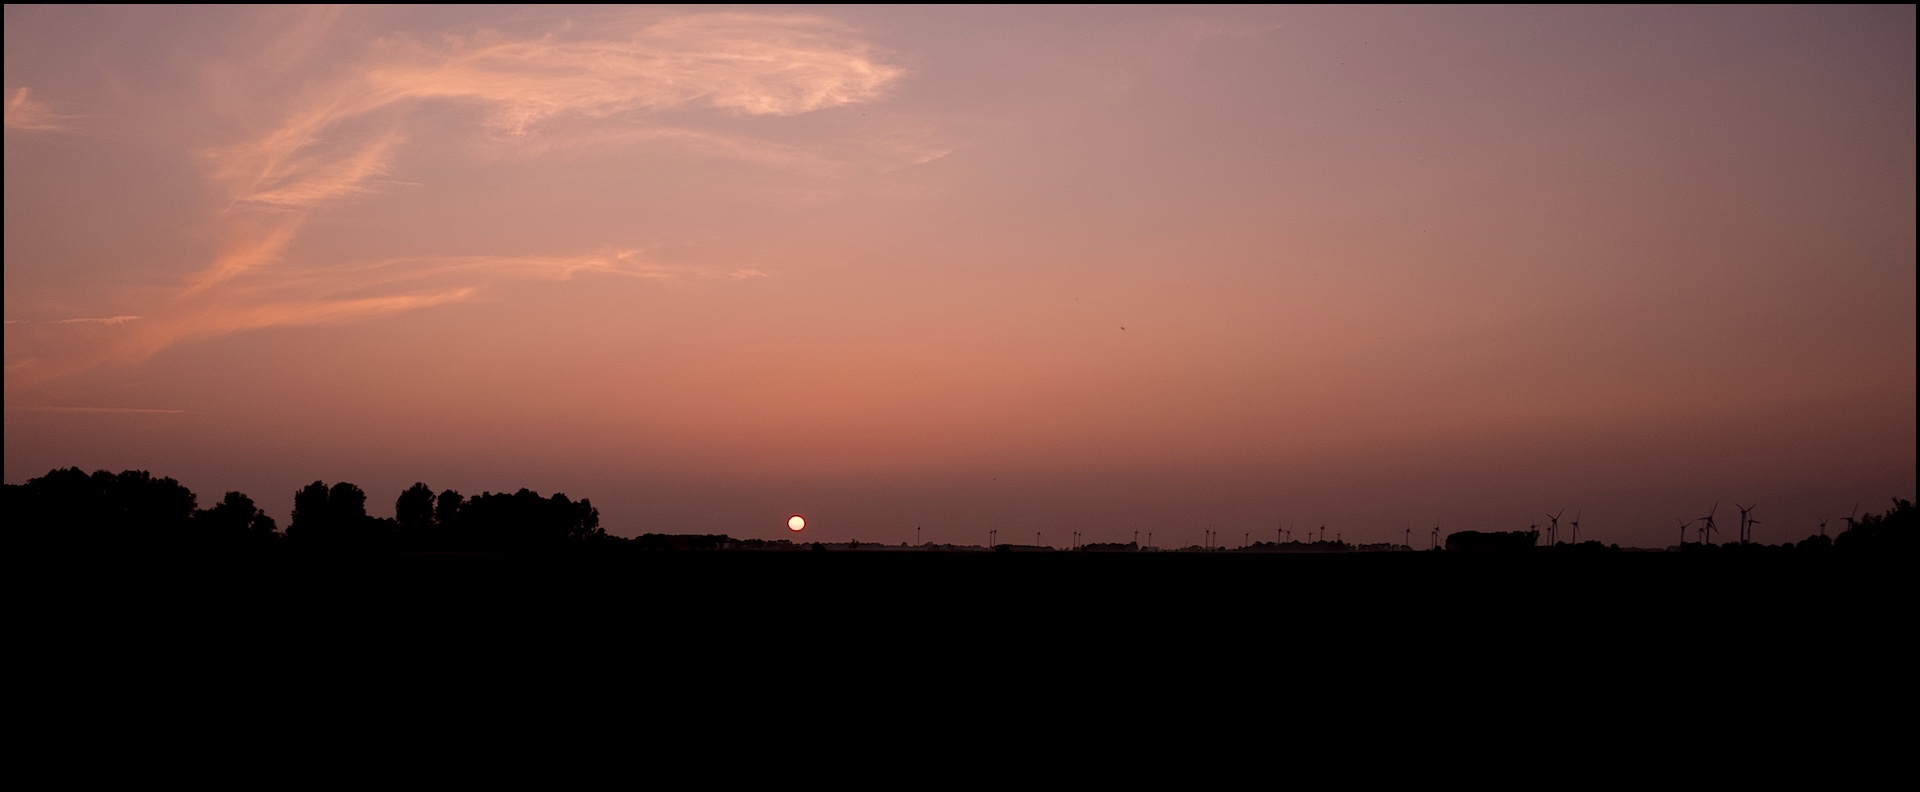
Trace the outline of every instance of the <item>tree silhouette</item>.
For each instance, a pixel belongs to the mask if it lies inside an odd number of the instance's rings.
[[[7,512],[17,534],[35,544],[124,550],[147,549],[184,541],[191,537],[196,495],[172,478],[155,478],[146,471],[129,470],[116,474],[101,470],[88,474],[76,467],[49,471],[48,475],[6,487]]]
[[[218,544],[231,544],[265,542],[278,538],[275,521],[256,506],[252,499],[240,492],[231,491],[226,493],[221,503],[210,509],[195,512],[194,519],[198,534],[205,540]]]
[[[576,503],[560,492],[547,499],[525,488],[511,494],[484,492],[460,503],[453,494],[459,505],[457,516],[450,527],[459,545],[471,548],[493,550],[551,548],[572,541],[597,540],[606,538],[599,526],[599,513],[586,498]]]
[[[5,507],[9,522],[28,543],[51,547],[113,551],[151,551],[167,549],[209,549],[251,546],[277,539],[276,523],[242,492],[227,492],[222,502],[206,510],[196,509],[197,495],[174,479],[153,476],[146,471],[129,470],[116,474],[103,470],[88,474],[77,468],[57,469],[23,484],[5,486]]]
[[[450,526],[457,521],[459,511],[464,504],[464,498],[460,493],[454,490],[448,489],[439,494],[434,505],[434,520],[442,526]]]
[[[395,503],[395,519],[403,542],[409,546],[424,548],[437,544],[438,534],[434,520],[435,498],[433,491],[424,483],[417,482],[399,495]]]
[[[375,520],[366,513],[366,495],[358,486],[342,481],[329,487],[322,481],[316,481],[296,492],[292,521],[287,530],[288,538],[306,545],[333,549],[366,550],[387,547],[395,531],[394,520]]]

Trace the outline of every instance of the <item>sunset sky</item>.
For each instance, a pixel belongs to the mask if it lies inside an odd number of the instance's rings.
[[[5,11],[5,481],[17,484],[56,467],[146,469],[192,486],[206,506],[240,489],[285,524],[296,488],[316,479],[359,483],[380,516],[414,480],[467,493],[527,488],[593,499],[608,530],[784,538],[789,514],[807,516],[806,539],[946,542],[1127,540],[1195,545],[1211,525],[1228,545],[1326,526],[1347,541],[1426,543],[1429,530],[1523,530],[1563,507],[1590,539],[1659,548],[1718,500],[1722,539],[1735,539],[1736,503],[1759,501],[1760,541],[1800,539],[1855,506],[1876,512],[1916,492],[1916,15],[1913,7],[909,8],[84,8],[8,5]]]

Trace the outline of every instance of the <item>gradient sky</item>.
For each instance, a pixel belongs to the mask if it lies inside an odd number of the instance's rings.
[[[359,483],[380,516],[412,481],[469,493],[526,488],[592,498],[611,533],[701,532],[779,538],[788,513],[808,516],[807,539],[972,542],[1031,539],[1199,543],[1210,524],[1228,544],[1326,525],[1348,541],[1400,541],[1404,530],[1519,530],[1564,507],[1601,541],[1661,547],[1715,503],[1732,539],[1736,502],[1760,501],[1761,541],[1804,538],[1828,518],[1916,494],[1915,8],[845,8],[793,9],[5,7],[5,481],[17,483],[55,467],[138,468],[181,479],[209,505],[230,488],[248,492],[284,524],[296,488],[316,479]]]

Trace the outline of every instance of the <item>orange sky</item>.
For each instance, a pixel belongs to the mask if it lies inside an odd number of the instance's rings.
[[[1913,8],[1004,8],[771,10],[7,7],[5,14],[5,480],[17,483],[54,467],[141,468],[182,479],[208,502],[239,488],[284,521],[295,488],[315,479],[360,483],[381,515],[413,480],[468,493],[525,487],[593,498],[610,530],[784,535],[787,514],[807,514],[809,538],[965,542],[1007,537],[1127,541],[1137,528],[1164,545],[1324,524],[1350,541],[1399,541],[1405,528],[1522,529],[1549,510],[1580,510],[1590,536],[1629,545],[1671,544],[1674,518],[1759,499],[1763,541],[1805,537],[1820,519],[1915,496],[1915,20]]]

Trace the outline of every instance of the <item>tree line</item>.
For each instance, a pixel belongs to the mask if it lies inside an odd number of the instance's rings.
[[[353,483],[316,481],[297,491],[291,521],[284,531],[243,492],[227,492],[219,503],[201,510],[196,494],[176,480],[134,470],[115,473],[67,468],[4,489],[4,508],[17,543],[90,550],[225,549],[283,546],[333,550],[502,551],[553,549],[611,540],[599,526],[600,514],[587,498],[576,501],[559,492],[548,498],[524,488],[512,493],[483,492],[469,498],[452,489],[436,492],[421,482],[400,493],[391,519],[368,514],[366,493]]]

